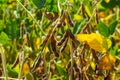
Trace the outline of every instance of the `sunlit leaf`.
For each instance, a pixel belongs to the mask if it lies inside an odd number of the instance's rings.
[[[99,52],[105,53],[107,51],[107,49],[109,49],[111,45],[111,41],[109,39],[104,38],[102,35],[99,34],[93,33],[92,34],[79,34],[76,36],[78,40],[79,40],[80,42],[87,42],[88,45],[93,49]],[[106,43],[105,45],[104,43]],[[106,47],[107,46],[107,48]],[[106,41],[106,42],[105,42]]]
[[[40,48],[40,37],[36,37],[35,39],[34,37],[34,43],[33,41],[34,45],[35,50],[39,50]]]
[[[30,71],[29,65],[27,63],[23,63],[23,70],[22,70],[25,75],[27,75]]]
[[[8,74],[13,77],[17,77],[18,76],[18,72],[15,70],[11,69],[10,65],[8,65],[7,68]]]
[[[96,65],[95,62],[92,61],[90,64],[93,70],[95,70]]]
[[[74,20],[78,21],[79,22],[82,18],[83,17],[77,14],[74,15]]]
[[[0,44],[5,45],[9,44],[9,39],[6,33],[2,32],[0,34]]]
[[[87,6],[85,6],[85,9],[87,13],[89,16],[90,18],[92,16],[90,8]]]
[[[74,4],[74,0],[69,0],[71,4]]]

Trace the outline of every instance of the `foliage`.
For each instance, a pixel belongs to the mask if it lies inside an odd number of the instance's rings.
[[[119,19],[120,13],[120,0],[0,0],[0,64],[0,78],[7,80],[11,79],[20,80],[24,79],[27,80],[119,80],[120,64],[120,17]]]

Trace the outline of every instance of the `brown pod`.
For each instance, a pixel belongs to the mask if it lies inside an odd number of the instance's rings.
[[[43,41],[41,45],[42,46],[47,43],[48,39],[49,39],[50,35],[52,32],[52,28],[51,28]]]
[[[32,72],[34,73],[37,68],[38,68],[40,63],[42,60],[42,59],[41,55],[39,55],[36,60],[35,60],[32,68],[31,71]]]
[[[70,30],[69,28],[67,31],[68,34],[72,40],[72,45],[73,49],[76,49],[80,43],[75,37],[71,31]]]
[[[75,37],[72,33],[70,29],[68,29],[67,32],[71,39],[74,40],[75,40]]]
[[[54,21],[59,17],[58,12],[53,12],[54,14],[53,22]]]
[[[53,20],[54,18],[52,13],[45,11],[45,17],[49,19],[49,20]]]
[[[82,6],[82,14],[84,18],[86,18],[85,13],[85,9],[83,3]]]
[[[96,23],[99,24],[99,21],[98,10],[96,10]]]
[[[65,17],[66,17],[68,22],[71,27],[75,26],[74,25],[74,24],[68,12],[65,12]]]
[[[67,31],[63,34],[63,36],[60,41],[57,42],[57,46],[58,46],[62,45],[64,41],[65,41],[68,36]]]
[[[57,51],[56,40],[54,34],[51,36],[51,47],[53,52],[56,57],[59,57],[59,52]]]
[[[64,12],[60,20],[57,25],[58,28],[62,26],[65,22],[65,12]]]
[[[60,52],[63,52],[67,45],[68,39],[69,38],[67,38],[64,43],[62,47],[60,48]]]
[[[56,23],[56,25],[59,29],[62,25],[62,24],[60,21]]]

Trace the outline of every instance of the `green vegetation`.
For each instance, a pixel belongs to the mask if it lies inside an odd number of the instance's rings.
[[[24,80],[22,79],[29,80],[119,80],[120,78],[120,23],[120,0],[0,0],[0,80]]]

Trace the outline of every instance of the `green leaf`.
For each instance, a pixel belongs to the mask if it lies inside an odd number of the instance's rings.
[[[113,8],[117,5],[117,1],[115,0],[111,0],[108,2],[107,2],[104,0],[102,0],[101,5],[106,8],[112,9]]]
[[[26,80],[34,80],[34,78],[32,74],[33,73],[30,73],[26,75]]]
[[[20,27],[16,21],[18,20],[15,21],[14,19],[8,19],[6,22],[6,28],[5,26],[4,31],[8,36],[9,38],[14,39],[19,39],[20,35]]]
[[[5,45],[9,44],[9,39],[6,33],[2,32],[0,34],[0,44]]]
[[[8,65],[7,66],[8,75],[12,77],[17,77],[18,75],[18,74],[15,70],[11,69],[11,67],[12,66]]]
[[[108,25],[106,25],[102,22],[101,21],[98,25],[98,30],[100,34],[106,37],[108,37],[110,35],[109,30],[107,26]]]
[[[32,1],[39,9],[43,7],[43,6],[46,2],[46,0],[32,0]]]
[[[118,23],[118,21],[115,21],[111,24],[110,25],[108,28],[109,28],[109,33],[112,35],[113,34]]]
[[[56,67],[60,75],[63,76],[64,80],[68,80],[68,77],[65,71],[65,69],[60,66],[56,64]]]

